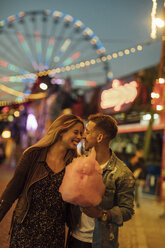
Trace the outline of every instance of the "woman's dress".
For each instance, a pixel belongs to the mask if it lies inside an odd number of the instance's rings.
[[[64,174],[64,169],[60,172],[55,174],[45,162],[45,167],[49,172],[48,176],[33,184],[30,189],[32,196],[30,207],[28,213],[23,222],[20,224],[15,221],[11,235],[10,248],[54,248],[63,248],[65,240],[65,204],[63,201],[59,192],[59,186],[61,185]]]

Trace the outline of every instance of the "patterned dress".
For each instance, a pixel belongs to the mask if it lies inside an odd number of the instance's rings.
[[[61,185],[64,174],[64,169],[60,172],[55,174],[49,167],[45,162],[45,167],[49,172],[48,176],[33,184],[30,189],[32,192],[31,206],[30,207],[28,213],[23,222],[20,224],[15,221],[11,236],[10,248],[63,248],[65,239],[65,205],[58,190],[60,185]]]

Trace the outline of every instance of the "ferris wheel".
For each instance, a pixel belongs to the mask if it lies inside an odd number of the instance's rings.
[[[83,22],[67,14],[58,11],[46,10],[41,11],[33,11],[21,12],[7,18],[7,19],[0,21],[0,104],[1,106],[16,102],[24,101],[27,97],[36,98],[42,97],[42,91],[38,95],[32,96],[32,87],[38,78],[47,77],[54,83],[58,83],[69,77],[71,79],[73,88],[81,88],[86,89],[89,87],[106,83],[107,74],[110,66],[105,58],[106,51],[100,40],[90,28],[86,26]]]

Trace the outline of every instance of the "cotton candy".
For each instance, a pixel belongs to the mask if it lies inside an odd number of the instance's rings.
[[[84,156],[73,159],[72,163],[69,164],[66,168],[64,177],[61,185],[59,189],[59,191],[62,195],[62,199],[67,202],[84,207],[95,206],[99,205],[102,199],[102,195],[104,194],[105,189],[105,185],[103,184],[102,177],[102,170],[99,165],[97,161],[95,159],[96,153],[94,148],[88,157]]]

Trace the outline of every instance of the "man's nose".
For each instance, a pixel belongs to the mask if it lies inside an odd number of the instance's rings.
[[[82,139],[86,139],[86,132],[84,132],[82,136]]]

